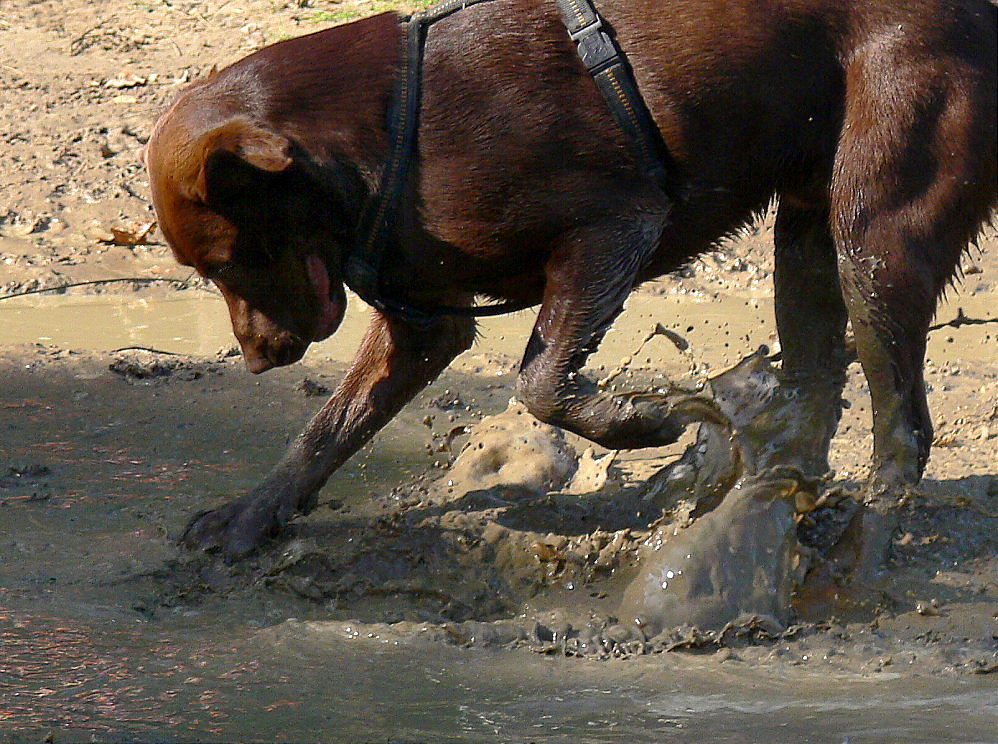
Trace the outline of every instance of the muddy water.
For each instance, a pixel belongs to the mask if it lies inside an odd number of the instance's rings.
[[[117,295],[98,296],[34,297],[12,299],[0,304],[0,344],[38,343],[72,349],[110,350],[132,345],[152,346],[174,352],[198,355],[214,354],[218,349],[232,345],[231,331],[224,302],[218,296],[140,299]]]
[[[219,296],[190,293],[186,296],[147,296],[138,298],[125,295],[76,296],[36,296],[0,301],[0,345],[38,343],[72,349],[105,351],[131,345],[148,346],[177,353],[203,355],[232,346],[233,340],[224,303]],[[591,365],[613,366],[637,349],[650,328],[659,322],[686,338],[692,346],[687,359],[704,372],[733,362],[763,343],[777,347],[771,297],[761,292],[756,296],[693,293],[658,296],[641,292],[628,299],[627,308],[592,359]],[[483,319],[475,353],[507,353],[518,357],[533,322],[534,310],[508,316]],[[323,358],[349,359],[368,321],[368,308],[350,294],[349,310],[340,330],[324,343],[314,345],[310,353]],[[940,307],[937,318],[950,321],[960,307],[972,318],[994,317],[994,299],[982,293],[950,296]],[[960,328],[961,357],[969,361],[993,361],[993,333],[989,326]],[[945,356],[954,332],[945,329],[930,336],[928,358]]]
[[[36,296],[0,301],[0,345],[37,343],[70,349],[106,351],[132,345],[146,346],[177,353],[200,355],[211,354],[234,343],[224,303],[217,295],[187,293],[191,296],[146,296],[138,298],[125,295],[74,296]],[[636,294],[628,303],[628,309],[594,357],[594,363],[615,366],[620,359],[633,353],[649,329],[659,321],[688,338],[695,350],[693,359],[728,348],[733,360],[754,344],[773,341],[768,335],[760,340],[758,331],[772,316],[771,301],[764,297],[750,300],[723,296],[710,299],[692,296],[655,297]],[[487,354],[506,353],[518,358],[533,323],[535,311],[526,311],[509,316],[484,319],[474,352]],[[369,319],[369,309],[350,295],[349,308],[343,325],[332,338],[311,348],[311,356],[349,360]]]
[[[10,741],[36,741],[47,732],[56,732],[56,742],[113,739],[117,741],[252,741],[561,742],[575,744],[679,742],[893,742],[994,741],[994,720],[981,713],[994,703],[994,686],[972,681],[957,685],[924,680],[914,690],[885,675],[873,680],[856,676],[775,675],[733,661],[721,665],[691,657],[641,659],[617,664],[542,657],[524,652],[448,648],[422,642],[355,638],[291,620],[262,632],[227,622],[224,631],[204,621],[158,623],[155,631],[118,617],[84,625],[77,620],[23,616],[5,620],[4,645],[16,647],[10,659],[23,664],[22,646],[46,649],[45,670],[27,691],[8,687],[2,712]]]
[[[874,671],[832,671],[821,657],[761,665],[733,656],[671,654],[606,662],[545,656],[523,649],[458,648],[380,626],[346,622],[351,608],[332,608],[264,588],[236,595],[212,591],[210,575],[200,574],[196,601],[183,597],[183,561],[169,540],[187,516],[215,495],[231,496],[255,483],[316,402],[286,392],[304,374],[336,379],[364,324],[364,313],[353,311],[345,329],[313,354],[334,362],[251,378],[233,366],[180,385],[128,384],[108,373],[106,357],[0,370],[0,465],[44,465],[48,473],[0,472],[7,480],[0,492],[0,741],[35,742],[51,732],[57,742],[113,739],[120,741],[267,741],[280,740],[454,742],[854,742],[996,742],[998,695],[992,675],[935,678],[897,663]],[[70,348],[108,349],[135,344],[206,355],[231,344],[223,307],[215,298],[138,300],[68,297],[0,304],[0,344],[36,342]],[[609,369],[631,352],[658,319],[689,337],[693,353],[659,352],[677,371],[753,348],[771,317],[767,301],[722,300],[707,305],[689,297],[637,297],[595,362]],[[383,494],[428,467],[433,456],[419,450],[420,413],[404,416],[339,474],[328,494],[346,505],[324,519],[347,528],[375,494]],[[481,363],[490,353],[513,358],[532,321],[527,313],[486,326],[478,356],[458,366],[478,370],[474,389],[486,389],[482,376],[500,377],[508,397],[509,367]],[[440,385],[469,390],[472,371],[446,377]],[[248,416],[246,395],[264,403]]]

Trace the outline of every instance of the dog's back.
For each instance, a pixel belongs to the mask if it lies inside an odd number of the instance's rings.
[[[975,184],[981,189],[967,210],[978,214],[995,196],[996,7],[986,0],[929,1],[859,0],[790,0],[786,2],[675,0],[605,0],[597,4],[631,63],[640,90],[664,139],[682,230],[670,234],[670,248],[654,270],[666,270],[739,226],[778,194],[785,199],[815,205],[829,198],[834,171],[848,160],[879,157],[885,192],[917,171],[949,168],[944,160],[901,163],[886,149],[907,142],[925,152],[956,147],[972,153],[973,172],[954,176]],[[428,41],[421,146],[429,211],[437,203],[447,240],[468,227],[460,205],[479,205],[496,193],[514,201],[506,215],[554,214],[554,204],[533,204],[544,192],[522,195],[518,185],[528,167],[542,167],[570,193],[575,172],[608,173],[628,162],[626,143],[590,82],[581,73],[568,45],[553,2],[520,1],[482,4],[451,17],[432,30]],[[534,143],[533,166],[524,166],[523,130],[541,134]],[[584,212],[598,207],[586,194],[569,194]],[[954,126],[972,138],[965,142],[953,141]],[[863,139],[862,152],[848,153],[856,137]],[[961,124],[952,117],[974,116]]]

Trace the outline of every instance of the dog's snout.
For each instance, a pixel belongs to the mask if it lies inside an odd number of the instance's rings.
[[[248,371],[254,374],[259,374],[273,368],[275,366],[266,356],[258,356],[252,357],[244,355],[246,367],[247,367]]]
[[[294,334],[288,333],[282,333],[275,336],[254,336],[239,339],[247,369],[254,374],[259,374],[273,368],[290,365],[302,358],[308,346],[309,342]]]

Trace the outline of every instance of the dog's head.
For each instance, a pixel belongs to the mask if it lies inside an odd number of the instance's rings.
[[[143,156],[149,173],[153,201],[161,230],[179,262],[192,266],[219,288],[228,305],[232,326],[250,371],[259,372],[299,360],[311,342],[327,338],[338,328],[347,306],[338,257],[345,236],[314,178],[290,139],[244,114],[223,115],[216,108],[208,118],[199,107],[180,105],[170,108],[157,123]]]

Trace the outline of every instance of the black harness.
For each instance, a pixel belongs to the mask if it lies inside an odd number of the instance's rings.
[[[492,0],[449,0],[431,9],[412,15],[402,27],[402,64],[388,127],[390,154],[382,172],[378,189],[368,197],[362,208],[357,228],[355,245],[344,259],[344,282],[363,300],[377,309],[417,326],[424,326],[441,315],[490,316],[521,310],[534,304],[530,302],[458,307],[440,305],[416,307],[387,296],[382,290],[380,278],[383,259],[405,190],[417,137],[422,61],[427,29],[435,22],[467,7]],[[643,173],[664,187],[666,175],[660,138],[621,50],[604,28],[601,20],[590,0],[556,0],[570,38],[577,43],[579,56],[602,93],[614,118],[627,137],[630,148]]]

